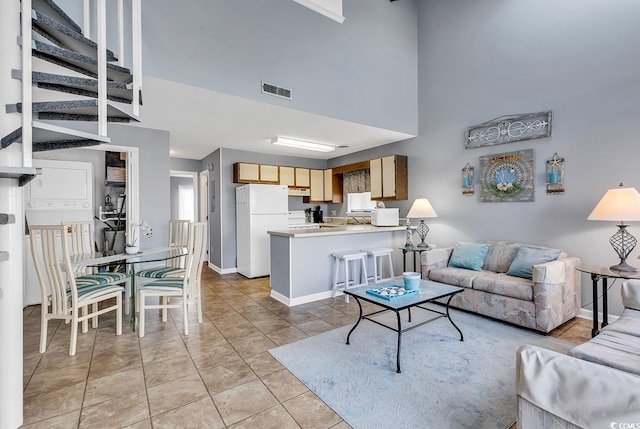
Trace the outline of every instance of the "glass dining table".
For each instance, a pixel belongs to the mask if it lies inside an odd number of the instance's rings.
[[[76,255],[71,258],[71,262],[76,272],[89,268],[95,268],[99,270],[106,268],[116,270],[123,266],[130,278],[131,296],[131,300],[130,323],[134,332],[136,327],[136,269],[139,264],[160,262],[187,256],[188,250],[182,247],[162,247],[156,248],[146,249],[134,254],[122,253],[105,255],[100,253]]]

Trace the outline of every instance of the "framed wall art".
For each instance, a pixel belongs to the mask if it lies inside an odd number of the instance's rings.
[[[533,149],[525,150],[479,157],[481,191],[480,202],[511,202],[534,201],[534,160]]]
[[[532,139],[542,138],[551,136],[552,115],[551,111],[542,112],[502,116],[484,123],[467,128],[465,146],[466,149],[503,144]]]

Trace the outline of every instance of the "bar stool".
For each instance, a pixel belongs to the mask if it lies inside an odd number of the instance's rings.
[[[366,253],[361,251],[345,251],[332,253],[333,261],[333,274],[332,297],[336,297],[337,291],[346,289],[349,287],[353,287],[366,285],[368,277],[366,270]],[[355,275],[357,271],[352,269],[353,279],[350,280],[349,269],[350,264],[354,264],[360,263],[360,283],[356,284]],[[339,282],[338,278],[341,265],[342,265],[344,276],[344,282]],[[349,297],[345,294],[345,302],[349,303]]]
[[[372,258],[373,276],[368,277],[376,284],[381,282],[390,280],[394,278],[394,274],[391,255],[394,249],[388,248],[375,248],[373,249],[362,249],[361,251],[365,253]],[[387,262],[388,266],[389,277],[383,277],[383,266],[385,261]]]

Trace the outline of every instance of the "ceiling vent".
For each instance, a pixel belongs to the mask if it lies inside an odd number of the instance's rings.
[[[262,93],[271,95],[283,98],[290,100],[292,99],[292,90],[284,88],[262,81],[261,83]]]

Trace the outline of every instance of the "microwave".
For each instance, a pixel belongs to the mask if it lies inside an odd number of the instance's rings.
[[[371,224],[378,226],[399,226],[399,208],[378,208],[371,211]]]

